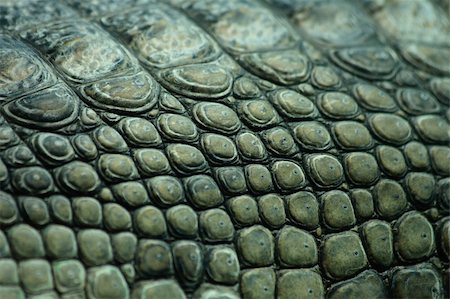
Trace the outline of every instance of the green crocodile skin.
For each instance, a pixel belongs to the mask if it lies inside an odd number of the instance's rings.
[[[164,1],[142,0],[4,0],[0,2],[0,299],[73,299],[148,299],[393,298],[448,298],[450,239],[450,26],[447,0],[310,0],[174,0]]]

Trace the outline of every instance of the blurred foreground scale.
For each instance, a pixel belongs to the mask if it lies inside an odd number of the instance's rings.
[[[363,298],[449,298],[450,215],[450,26],[447,1],[427,0],[360,1],[254,0],[113,0],[81,1],[5,0],[0,7],[0,298],[178,299]]]

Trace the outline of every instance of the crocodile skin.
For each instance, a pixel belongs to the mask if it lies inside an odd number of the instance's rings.
[[[447,0],[265,0],[64,0],[5,0],[0,2],[0,299],[32,298],[37,299],[141,299],[400,298],[449,298],[450,215],[450,25]]]

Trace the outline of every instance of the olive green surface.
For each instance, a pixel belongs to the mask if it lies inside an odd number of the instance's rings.
[[[450,215],[450,20],[448,0],[158,0],[0,0],[0,299],[184,299],[421,298],[449,298]]]

